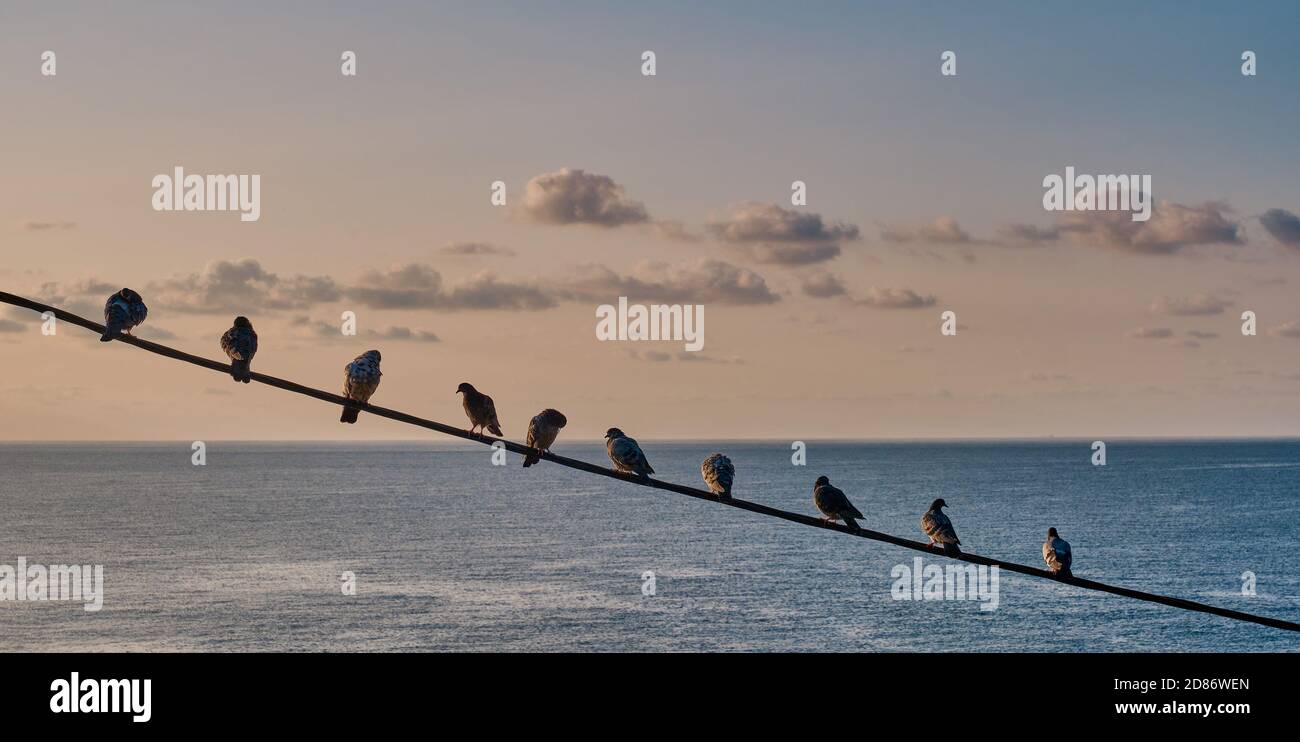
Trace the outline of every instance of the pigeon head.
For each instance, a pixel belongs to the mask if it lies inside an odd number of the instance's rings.
[[[818,477],[815,483],[815,486],[821,486],[830,484],[828,477],[823,475]]]
[[[372,359],[375,363],[381,362],[381,353],[377,350],[370,350],[363,354],[363,355]]]
[[[555,427],[562,428],[567,425],[567,419],[563,414],[556,410],[549,408],[540,413],[547,423]]]
[[[246,317],[242,316],[237,316],[233,323],[234,327],[252,329],[251,323]]]
[[[1056,527],[1050,527],[1047,534],[1048,538],[1055,538],[1059,537]]]
[[[608,439],[613,438],[625,437],[625,435],[620,429],[616,428],[609,428],[606,433],[604,437]]]
[[[946,502],[942,497],[933,501],[930,507],[930,510],[934,511],[947,506]]]
[[[124,288],[116,295],[129,302],[138,302],[142,301],[140,295],[136,292],[128,288]]]
[[[463,382],[458,385],[457,393],[464,393],[468,394],[476,391],[472,385],[468,383]]]

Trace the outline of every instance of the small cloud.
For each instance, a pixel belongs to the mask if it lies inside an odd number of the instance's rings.
[[[845,287],[837,277],[826,271],[815,271],[804,278],[801,285],[802,293],[807,296],[818,298],[828,298],[845,294]]]
[[[729,216],[712,220],[705,229],[719,241],[736,244],[765,243],[829,243],[859,239],[859,230],[857,226],[845,223],[826,223],[819,214],[787,209],[775,204],[756,202],[745,202],[732,206]]]
[[[890,225],[880,225],[880,238],[887,242],[898,243],[969,244],[974,241],[958,224],[955,219],[949,216],[941,216],[926,224],[910,226]]]
[[[679,242],[694,243],[702,240],[703,236],[688,231],[680,221],[662,220],[657,220],[652,223],[653,230],[662,238]]]
[[[569,300],[605,303],[624,295],[631,300],[646,300],[658,302],[742,305],[770,304],[779,301],[780,297],[771,290],[762,276],[748,269],[718,260],[701,258],[689,263],[673,265],[657,262],[641,263],[628,275],[622,275],[602,265],[586,265],[581,268],[577,277],[559,285],[555,291]]]
[[[1025,375],[1025,380],[1033,382],[1050,382],[1054,381],[1061,382],[1071,381],[1073,377],[1067,374],[1058,373],[1032,372]]]
[[[1192,330],[1187,332],[1188,335],[1194,338],[1202,340],[1219,338],[1219,334],[1214,332],[1209,332]]]
[[[1300,249],[1300,217],[1285,209],[1275,208],[1267,211],[1259,217],[1259,221],[1269,234],[1282,245],[1294,249]]]
[[[143,339],[154,341],[168,341],[178,339],[177,335],[163,328],[151,325],[145,324],[135,329],[133,333]]]
[[[697,351],[679,351],[676,355],[677,360],[681,362],[696,362],[726,364],[742,364],[745,362],[740,358],[734,356],[726,358],[722,358],[706,355]]]
[[[626,349],[627,354],[631,357],[638,360],[655,363],[662,363],[671,361],[673,356],[667,352],[650,349],[642,350]]]
[[[1043,228],[1035,225],[1022,223],[1014,223],[1003,226],[998,232],[998,241],[1003,244],[1015,246],[1038,246],[1046,243],[1058,241],[1061,235],[1060,229],[1056,227]]]
[[[69,230],[75,228],[76,223],[71,221],[46,221],[28,220],[19,223],[21,230],[30,231],[40,231]]]
[[[390,326],[380,330],[367,328],[358,333],[358,337],[376,340],[427,342],[440,342],[440,338],[434,333],[423,330],[415,330],[402,326]],[[294,317],[289,325],[298,329],[300,335],[325,339],[345,339],[349,337],[342,334],[339,326],[328,322],[312,320],[305,316]]]
[[[474,242],[458,242],[448,244],[437,251],[441,254],[455,256],[513,256],[516,254],[512,250],[486,243]]]
[[[558,171],[537,175],[526,184],[523,200],[523,212],[535,222],[555,225],[584,224],[611,227],[647,222],[649,217],[643,205],[627,198],[623,187],[607,176],[588,173],[581,169],[564,168]]]
[[[1276,336],[1291,338],[1300,338],[1300,320],[1291,321],[1272,329],[1269,333]]]
[[[1225,309],[1233,306],[1233,302],[1220,299],[1209,294],[1198,294],[1187,298],[1160,297],[1154,300],[1150,307],[1151,313],[1175,316],[1201,316],[1222,314]]]
[[[1167,339],[1174,336],[1173,330],[1166,328],[1147,328],[1143,327],[1132,330],[1127,333],[1128,337],[1139,339]]]
[[[0,333],[17,333],[25,331],[28,328],[22,323],[6,319],[0,319]]]
[[[1194,207],[1161,200],[1153,207],[1150,219],[1144,222],[1133,221],[1130,211],[1085,211],[1063,212],[1059,229],[1086,244],[1131,253],[1153,255],[1171,255],[1188,246],[1214,244],[1238,245],[1243,243],[1240,225],[1224,216],[1232,211],[1225,203],[1213,202]]]
[[[842,254],[839,242],[858,240],[859,227],[845,223],[828,223],[818,214],[787,209],[775,204],[755,202],[745,202],[732,206],[729,215],[711,220],[706,226],[707,232],[719,241],[725,243],[749,260],[760,263],[790,266],[806,265],[831,260]]]
[[[903,345],[898,348],[898,351],[902,353],[927,353],[932,352],[932,348],[928,346],[921,346]]]
[[[383,272],[371,271],[364,274],[356,285],[346,288],[345,295],[369,308],[388,309],[504,310],[519,311],[551,308],[557,304],[556,299],[537,285],[499,279],[489,272],[483,272],[450,287],[444,287],[440,273],[427,265],[412,263]]]
[[[937,300],[933,295],[923,296],[910,289],[902,288],[883,288],[871,287],[864,298],[857,301],[858,304],[883,309],[912,309],[933,306]]]

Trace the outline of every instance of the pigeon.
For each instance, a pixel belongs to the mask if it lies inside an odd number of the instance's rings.
[[[139,294],[127,287],[110,296],[106,302],[104,311],[105,325],[105,330],[100,339],[103,342],[108,342],[124,330],[129,334],[131,329],[141,324],[146,319],[148,310]]]
[[[479,428],[481,432],[484,427],[498,437],[503,436],[498,420],[493,400],[488,395],[480,393],[470,383],[460,383],[456,392],[463,394],[463,407],[472,424],[469,432],[473,433],[475,428]]]
[[[921,519],[922,530],[930,539],[931,546],[937,543],[941,546],[945,554],[953,555],[962,553],[958,547],[960,543],[949,517],[940,510],[948,504],[940,498],[933,501],[928,512]]]
[[[247,317],[239,316],[234,319],[233,326],[222,335],[220,342],[222,349],[231,360],[231,373],[235,382],[249,383],[251,379],[250,363],[257,351],[258,337]]]
[[[1071,567],[1072,559],[1072,552],[1069,543],[1059,537],[1057,529],[1053,527],[1048,530],[1046,540],[1042,547],[1043,558],[1053,574],[1064,577],[1072,577]]]
[[[864,517],[860,511],[852,505],[843,491],[836,487],[832,486],[827,476],[820,476],[815,483],[813,495],[814,504],[824,515],[824,521],[831,522],[842,519],[851,530],[858,531],[859,527],[855,519]]]
[[[735,470],[734,466],[728,457],[720,453],[712,453],[701,463],[701,475],[711,491],[717,494],[720,500],[731,500],[731,490],[733,485]]]
[[[556,410],[548,408],[532,418],[527,429],[526,445],[536,450],[526,455],[523,466],[528,467],[539,462],[540,458],[539,452],[547,452],[556,439],[561,428],[567,426],[567,420],[563,414]]]
[[[376,350],[369,350],[355,359],[345,367],[344,396],[351,400],[363,403],[367,402],[377,389],[382,375],[380,371],[381,353]],[[356,423],[360,409],[352,406],[345,406],[340,421],[351,424]]]
[[[635,440],[626,436],[619,428],[610,428],[605,435],[607,442],[607,452],[617,471],[636,474],[642,477],[646,477],[654,472],[641,449]]]

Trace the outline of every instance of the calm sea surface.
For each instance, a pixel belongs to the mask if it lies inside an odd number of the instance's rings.
[[[891,599],[892,569],[918,553],[544,464],[524,471],[516,455],[503,467],[491,465],[489,449],[471,444],[208,443],[206,467],[191,466],[189,441],[170,444],[0,444],[0,564],[102,563],[106,574],[104,608],[93,614],[72,603],[0,602],[0,648],[7,650],[401,651],[770,650],[793,651],[1298,651],[1300,635],[1003,573],[997,611],[969,601],[914,602]],[[934,497],[942,497],[968,550],[1037,566],[1046,527],[1055,525],[1074,547],[1076,575],[1300,622],[1300,441],[1110,442],[1107,467],[1091,467],[1089,442],[981,443],[809,443],[806,467],[792,466],[788,444],[742,442],[642,443],[660,477],[697,486],[699,461],[716,449],[730,454],[738,470],[736,496],[815,515],[809,494],[816,475],[827,474],[865,514],[867,527],[922,540],[917,520]],[[605,463],[603,446],[560,440],[556,453]],[[1255,573],[1257,596],[1242,596],[1242,572]],[[340,574],[356,573],[356,595],[341,594]],[[641,592],[645,571],[655,572],[655,596]]]

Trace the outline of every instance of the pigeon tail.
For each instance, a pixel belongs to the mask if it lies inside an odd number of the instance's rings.
[[[249,383],[251,379],[250,362],[246,360],[233,360],[231,364],[231,370],[232,378],[237,382]]]
[[[958,545],[950,543],[944,543],[942,547],[945,554],[950,556],[960,554],[962,553]]]
[[[496,436],[503,437],[503,433],[500,427],[495,423],[488,425],[488,430]]]
[[[348,407],[344,407],[340,420],[342,423],[354,424],[358,421],[359,409],[354,407]]]
[[[536,453],[530,452],[526,456],[523,462],[523,467],[527,468],[540,461],[540,457]]]
[[[843,519],[845,523],[849,529],[856,532],[861,530],[860,527],[854,518],[850,516],[845,516]]]
[[[106,326],[105,330],[100,339],[101,342],[110,342],[115,335],[119,334],[121,328],[111,325]]]

